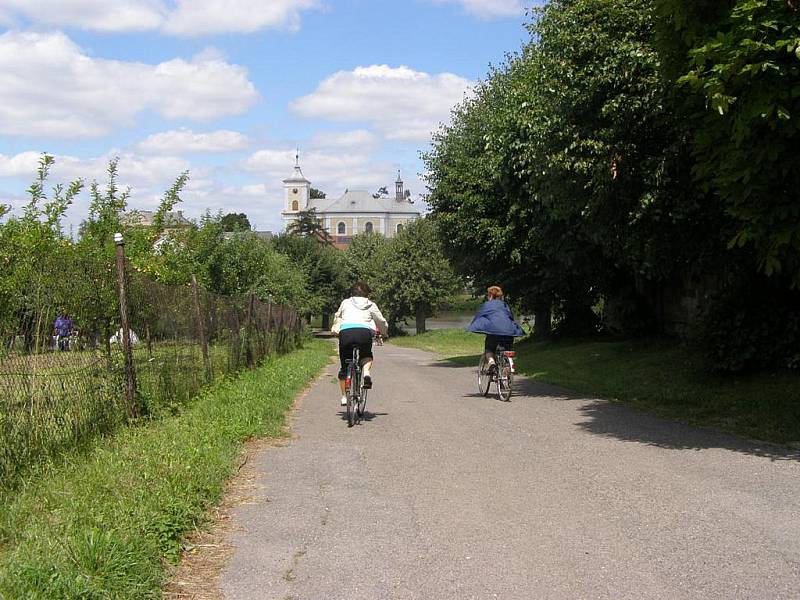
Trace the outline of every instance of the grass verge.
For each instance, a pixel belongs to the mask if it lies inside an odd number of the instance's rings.
[[[704,372],[700,355],[671,341],[526,341],[517,345],[517,366],[520,373],[540,381],[555,384],[582,394],[616,400],[667,418],[696,425],[710,426],[750,438],[785,444],[800,442],[800,374],[791,372],[729,376],[715,376]],[[461,364],[476,364],[483,345],[483,337],[458,330],[444,330],[392,340],[396,344],[435,352]]]
[[[0,497],[0,598],[159,598],[168,562],[178,560],[181,537],[204,522],[209,507],[219,501],[226,481],[232,474],[243,440],[254,437],[278,437],[284,435],[285,415],[296,395],[328,361],[333,349],[327,341],[311,341],[303,349],[269,360],[259,368],[213,386],[185,408],[179,415],[120,432],[112,438],[100,440],[90,452],[73,457]]]

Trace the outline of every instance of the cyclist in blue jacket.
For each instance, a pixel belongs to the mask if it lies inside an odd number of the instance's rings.
[[[495,362],[495,350],[500,344],[507,350],[511,350],[514,342],[514,337],[521,337],[525,335],[521,327],[515,320],[509,307],[503,299],[503,290],[498,286],[492,286],[487,289],[487,301],[480,306],[467,331],[475,333],[482,333],[486,335],[484,351],[489,367],[493,369]]]

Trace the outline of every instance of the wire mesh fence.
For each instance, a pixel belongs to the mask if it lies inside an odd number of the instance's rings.
[[[300,342],[304,325],[294,309],[261,302],[253,297],[223,297],[194,286],[167,286],[152,281],[126,263],[124,277],[128,313],[129,363],[126,359],[117,271],[111,260],[50,256],[22,280],[21,289],[3,303],[0,320],[0,488],[11,483],[29,465],[119,427],[140,413],[154,417],[168,414],[218,377],[256,365],[268,355],[287,351]],[[125,384],[133,380],[132,407]]]

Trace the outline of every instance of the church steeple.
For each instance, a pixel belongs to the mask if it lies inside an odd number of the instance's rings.
[[[403,188],[404,186],[401,176],[400,170],[398,170],[398,174],[396,182],[395,181],[396,187],[396,201],[401,202],[405,200]]]
[[[297,212],[309,209],[310,189],[311,182],[304,177],[299,162],[299,150],[297,150],[295,157],[295,164],[292,175],[283,181],[285,189],[285,212]]]

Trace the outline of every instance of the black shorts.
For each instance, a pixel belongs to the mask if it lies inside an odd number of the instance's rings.
[[[342,330],[339,335],[340,370],[338,376],[339,380],[345,380],[347,369],[346,361],[352,359],[353,351],[353,347],[358,347],[361,360],[373,358],[372,349],[372,345],[373,333],[371,329],[358,327],[360,328],[355,328]]]
[[[484,351],[494,353],[498,345],[499,346],[503,346],[505,350],[510,350],[513,348],[514,340],[513,336],[506,336],[490,335],[486,334]]]

